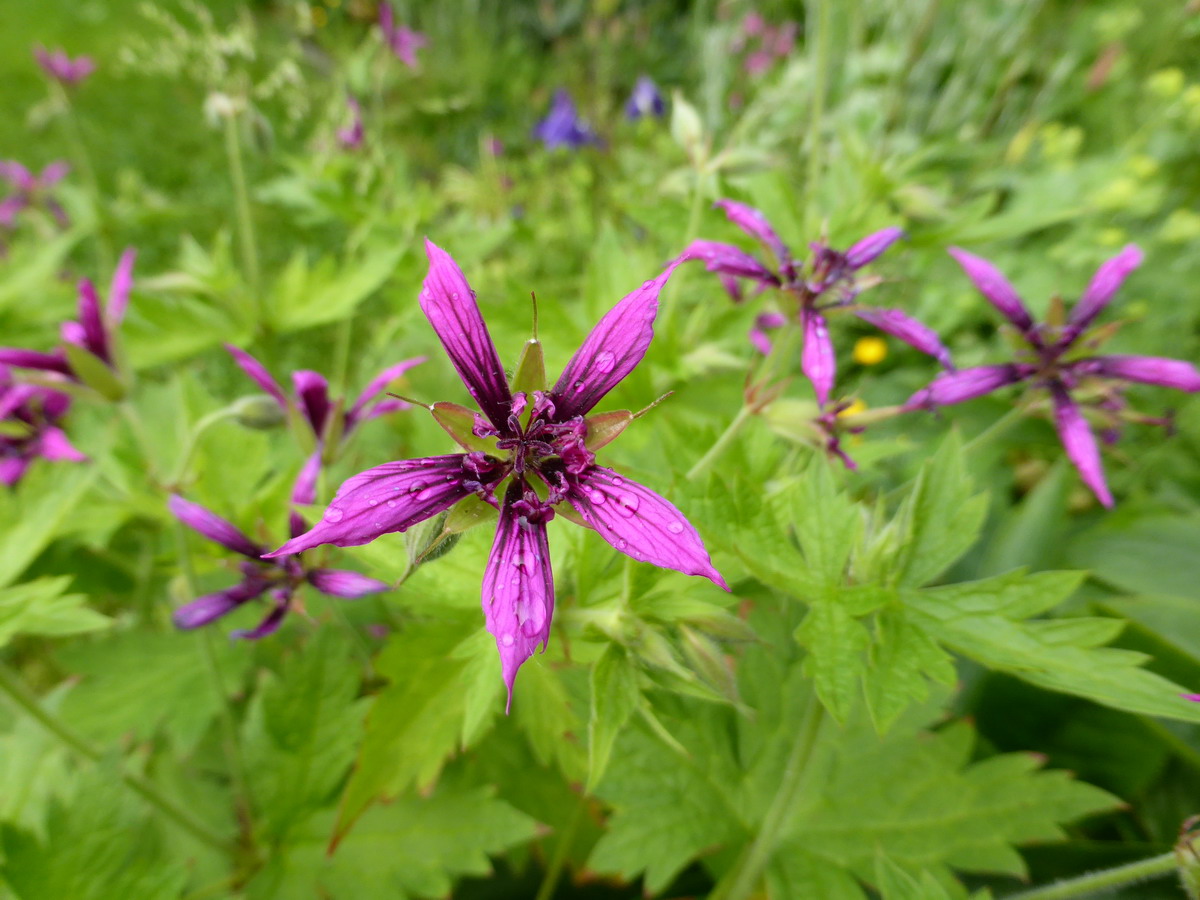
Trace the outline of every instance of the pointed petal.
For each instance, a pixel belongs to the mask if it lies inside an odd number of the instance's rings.
[[[31,191],[35,186],[35,180],[31,172],[22,164],[14,160],[0,161],[0,178],[6,181],[17,190],[24,191]]]
[[[323,434],[331,407],[327,379],[318,372],[308,370],[293,371],[292,380],[300,411],[309,424],[315,434],[319,437]]]
[[[244,603],[261,595],[269,587],[268,582],[258,579],[249,579],[228,589],[199,597],[174,612],[172,618],[176,627],[183,630],[188,630],[203,626],[225,615]]]
[[[466,457],[463,453],[445,456],[407,460],[383,464],[354,476],[341,485],[320,522],[306,533],[289,541],[276,551],[264,555],[269,558],[298,553],[325,543],[346,547],[369,543],[384,534],[402,531],[446,509],[473,491],[467,482],[478,481],[479,476],[465,468]]]
[[[132,272],[137,253],[134,248],[127,248],[122,254],[114,273],[110,288],[105,315],[106,321],[112,326],[122,321],[126,311],[133,282]]]
[[[953,256],[986,299],[1003,315],[1023,333],[1029,333],[1033,327],[1033,320],[1016,291],[1001,272],[989,261],[956,247],[951,247],[948,252]]]
[[[65,358],[59,350],[54,353],[45,353],[18,348],[0,347],[0,364],[10,365],[19,368],[23,368],[57,372],[66,375],[71,375],[71,370]]]
[[[65,161],[59,160],[46,165],[42,170],[37,179],[39,187],[43,189],[52,187],[64,178],[71,170],[70,164]]]
[[[328,569],[314,569],[307,574],[307,581],[324,594],[351,599],[389,590],[391,585],[353,571]]]
[[[659,293],[682,259],[671,262],[657,278],[647,281],[620,301],[603,316],[568,363],[551,392],[559,421],[587,413],[604,396],[635,368],[645,354],[653,337],[653,323],[657,313]]]
[[[1054,403],[1055,425],[1071,463],[1077,468],[1083,481],[1095,495],[1103,506],[1112,507],[1113,499],[1105,480],[1098,444],[1078,406],[1062,386],[1057,384],[1051,387],[1051,395]]]
[[[715,202],[714,206],[723,210],[730,221],[744,232],[762,243],[781,261],[789,258],[790,254],[786,244],[781,240],[760,210],[751,206],[726,199]]]
[[[845,253],[846,260],[851,268],[858,269],[868,264],[880,256],[894,243],[904,237],[904,230],[898,227],[892,226],[873,233],[853,244]]]
[[[30,460],[19,457],[0,457],[0,483],[8,487],[16,485],[21,479],[30,465]]]
[[[283,390],[266,369],[259,361],[248,353],[226,342],[225,348],[233,357],[238,366],[267,393],[273,397],[286,412],[289,406],[287,398]]]
[[[714,567],[699,535],[683,514],[668,501],[646,487],[604,467],[593,466],[580,475],[567,495],[567,499],[584,520],[615,548],[634,559],[687,574],[705,576],[727,591],[729,587]]]
[[[1185,361],[1167,358],[1129,355],[1112,355],[1089,360],[1082,360],[1077,365],[1083,367],[1090,373],[1142,383],[1162,386],[1190,392],[1200,391],[1200,372],[1194,364]]]
[[[0,226],[7,228],[12,228],[15,223],[17,215],[23,210],[29,206],[29,202],[26,197],[19,195],[13,195],[0,202]]]
[[[71,444],[65,433],[57,427],[45,427],[40,434],[39,447],[40,455],[44,458],[50,460],[61,460],[75,462],[85,462],[88,458]]]
[[[1004,386],[1015,383],[1026,377],[1026,373],[1018,366],[1010,364],[976,367],[940,374],[928,385],[915,393],[904,405],[904,409],[910,410],[957,404],[988,394]]]
[[[253,559],[260,559],[264,550],[230,522],[201,506],[186,500],[178,495],[172,495],[168,501],[168,506],[173,515],[185,525],[211,540],[224,546],[229,549]]]
[[[805,310],[802,315],[804,326],[804,338],[801,356],[801,370],[813,385],[819,405],[824,407],[833,388],[836,375],[836,360],[832,344],[824,317],[818,312],[811,310]]]
[[[420,304],[462,380],[482,411],[499,430],[506,431],[512,397],[499,357],[475,300],[475,296],[461,271],[450,255],[427,239],[426,248],[430,264],[420,297]]]
[[[291,605],[292,594],[290,589],[275,589],[270,593],[274,604],[267,616],[253,630],[238,630],[230,633],[232,638],[252,640],[257,640],[270,635],[277,631]]]
[[[88,278],[80,279],[78,287],[79,299],[79,324],[82,328],[84,340],[82,346],[98,357],[106,362],[110,361],[108,339],[98,295],[94,285]]]
[[[1144,258],[1142,251],[1135,244],[1129,244],[1115,256],[1101,265],[1069,315],[1063,339],[1068,342],[1088,327],[1095,318],[1107,305],[1129,275],[1140,266]]]
[[[853,311],[858,318],[903,341],[921,352],[931,356],[946,368],[952,370],[953,366],[949,350],[943,345],[936,331],[897,309],[880,309],[858,308]]]
[[[708,271],[716,272],[725,277],[740,277],[749,278],[765,284],[779,285],[779,281],[776,275],[752,255],[734,245],[705,240],[695,240],[680,254],[679,261],[702,261]]]
[[[319,477],[323,448],[318,446],[305,462],[300,471],[294,484],[291,496],[291,503],[301,505],[309,505],[316,502],[316,484]]]
[[[521,486],[515,481],[510,487],[500,514],[494,541],[483,579],[482,599],[487,629],[495,638],[511,706],[512,689],[518,669],[533,653],[539,643],[545,646],[549,639],[554,603],[554,588],[545,523],[532,521],[513,505],[522,499]]]
[[[392,381],[401,377],[411,368],[426,361],[426,357],[422,356],[400,362],[384,370],[371,381],[356,399],[353,406],[347,415],[347,431],[360,420],[373,418],[384,413],[379,411],[380,403],[367,412],[366,407]],[[388,411],[400,408],[405,408],[407,404],[401,406],[391,405]],[[403,400],[395,402],[403,405]]]

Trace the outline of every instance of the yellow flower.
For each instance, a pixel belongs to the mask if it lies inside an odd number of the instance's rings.
[[[852,356],[856,363],[866,366],[875,365],[881,362],[888,356],[888,345],[884,339],[877,337],[871,336],[861,338],[855,343]]]
[[[861,399],[855,399],[849,406],[837,413],[838,418],[853,416],[866,411],[868,405]]]

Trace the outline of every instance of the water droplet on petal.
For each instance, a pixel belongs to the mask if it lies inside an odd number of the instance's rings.
[[[672,521],[667,527],[668,531],[673,534],[680,534],[684,531],[684,527],[680,521]]]
[[[329,507],[324,514],[324,518],[327,522],[334,523],[338,523],[344,518],[344,512],[339,508],[333,507]]]
[[[625,517],[632,517],[637,511],[639,504],[638,498],[634,495],[625,493],[627,494],[620,494],[616,499],[618,509]]]
[[[574,385],[574,391],[579,394],[584,389],[584,385],[583,381],[577,381]]]
[[[652,280],[647,280],[643,282],[643,289],[647,289],[652,287],[656,283]]]
[[[370,498],[368,502],[371,507],[377,506],[379,501],[375,498]]]
[[[623,478],[619,476],[615,476],[612,480],[613,486],[618,487],[623,486],[624,482]]]
[[[623,539],[617,541],[617,545],[618,549],[623,550],[628,546],[627,541]]]
[[[501,640],[501,644],[506,647],[511,647],[515,642],[514,636],[511,633],[502,635]]]
[[[429,499],[435,492],[433,488],[428,488],[418,493],[416,499],[419,501],[424,501]]]
[[[426,487],[426,482],[418,480],[412,483],[409,488],[409,493],[416,493],[422,490]]]
[[[386,505],[390,508],[394,508],[397,505],[395,500],[388,500]]]
[[[612,372],[615,367],[616,359],[615,354],[609,351],[603,351],[597,355],[595,362],[595,367],[598,372],[606,374]]]

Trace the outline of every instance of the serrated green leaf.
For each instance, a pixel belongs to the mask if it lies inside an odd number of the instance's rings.
[[[610,643],[593,667],[591,678],[591,714],[589,726],[588,792],[592,791],[604,773],[617,735],[625,726],[640,701],[636,670],[622,646]]]
[[[925,632],[908,621],[900,611],[890,611],[876,618],[874,638],[871,647],[871,663],[863,673],[864,688],[868,709],[876,729],[881,733],[886,731],[912,702],[925,700],[929,694],[928,680],[951,686],[957,677],[952,658],[935,643]]]
[[[98,630],[109,626],[112,622],[109,618],[84,606],[86,599],[83,595],[64,593],[71,579],[63,578],[40,578],[29,582],[0,589],[0,648],[18,634],[61,636]]]
[[[821,457],[813,460],[793,489],[778,499],[790,502],[791,509],[782,510],[793,525],[804,559],[814,578],[826,588],[839,583],[843,580],[847,563],[861,527],[861,514],[857,506],[835,487],[829,462]]]
[[[766,873],[767,897],[771,900],[795,900],[799,898],[820,898],[824,900],[867,900],[868,895],[851,873],[807,852],[800,842],[786,842],[778,849]]]
[[[929,872],[922,872],[919,879],[905,871],[885,856],[877,857],[875,869],[876,883],[883,900],[952,900],[951,895],[936,880]]]
[[[870,644],[870,636],[865,626],[835,599],[815,601],[795,633],[795,639],[809,651],[804,663],[804,671],[812,679],[823,704],[838,721],[844,721],[858,699],[860,679],[866,667],[866,652]]]
[[[337,321],[351,314],[355,308],[380,287],[396,268],[406,250],[401,242],[370,250],[364,257],[340,262],[326,256],[310,267],[301,249],[294,255],[273,289],[272,296],[273,321],[280,330],[291,331]]]
[[[17,492],[0,492],[0,544],[5,550],[0,556],[0,587],[11,585],[32,561],[57,535],[96,475],[94,468],[82,466],[55,466],[53,472],[35,470],[25,478]]]

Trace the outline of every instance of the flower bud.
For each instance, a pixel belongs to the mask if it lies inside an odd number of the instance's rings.
[[[239,398],[231,406],[233,417],[241,426],[258,430],[269,430],[279,427],[285,423],[286,415],[275,399],[265,394],[253,394]]]

